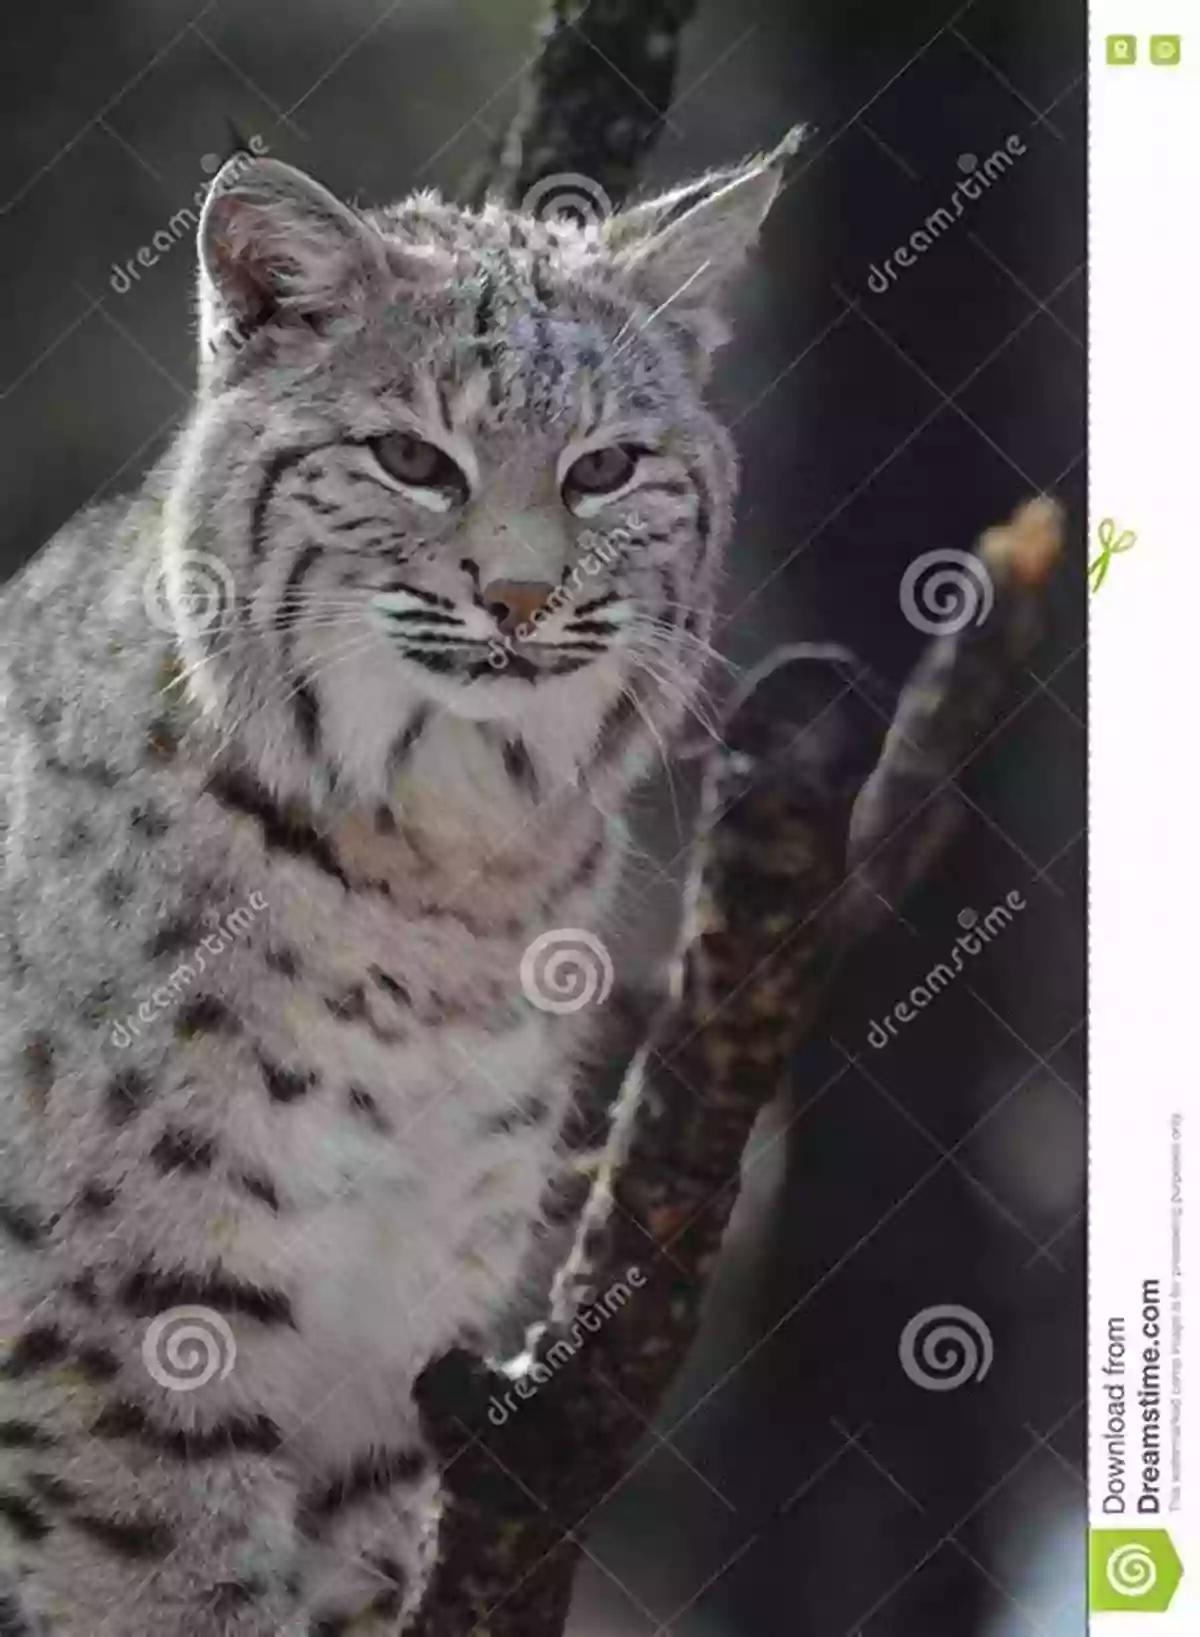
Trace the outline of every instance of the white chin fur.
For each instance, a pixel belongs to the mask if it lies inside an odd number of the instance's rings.
[[[590,682],[589,693],[597,689],[596,667],[588,667],[567,677],[545,676],[535,682],[507,676],[500,670],[468,682],[432,673],[410,662],[406,668],[414,683],[429,700],[463,720],[476,721],[505,721],[519,724],[533,712],[539,712],[556,700],[561,709],[570,694]]]
[[[433,701],[460,718],[473,721],[517,720],[530,702],[535,687],[550,687],[552,679],[536,685],[504,677],[500,674],[466,682],[425,672],[419,665],[421,690]]]

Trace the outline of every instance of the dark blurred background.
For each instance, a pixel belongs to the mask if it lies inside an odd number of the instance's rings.
[[[678,97],[645,181],[665,184],[771,144],[797,120],[814,126],[736,300],[737,334],[714,384],[744,454],[744,493],[718,645],[741,667],[781,640],[840,640],[897,687],[924,640],[899,605],[903,570],[925,551],[965,548],[1030,493],[1057,493],[1072,516],[1072,563],[1057,589],[1047,637],[954,786],[962,828],[944,863],[850,972],[829,1027],[803,1056],[751,1145],[740,1203],[697,1350],[630,1474],[594,1517],[572,1630],[576,1637],[1060,1637],[1083,1632],[1085,670],[1085,6],[1069,0],[703,0],[688,36]],[[455,193],[514,112],[539,0],[71,0],[53,7],[6,6],[0,32],[2,310],[0,392],[4,571],[11,572],[84,502],[134,486],[185,411],[192,381],[192,236],[170,226],[228,148],[227,117],[343,194],[373,204],[425,185]],[[629,948],[659,950],[670,940],[692,780],[642,799]],[[1015,889],[1028,905],[885,1050],[868,1045],[868,1032],[953,946],[972,910],[982,916]],[[1026,150],[881,294],[867,280],[889,255],[1011,136]],[[900,1355],[909,1320],[945,1304],[967,1310],[978,1359],[950,1347],[938,1375]]]

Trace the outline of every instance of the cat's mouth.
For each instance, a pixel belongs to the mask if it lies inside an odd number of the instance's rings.
[[[375,596],[371,602],[371,613],[398,655],[432,675],[472,683],[505,680],[534,685],[551,678],[568,677],[612,653],[622,618],[617,597],[611,595],[577,606],[553,637],[534,631],[511,636],[502,633],[491,618],[480,609],[459,610],[453,601],[408,587]]]
[[[429,648],[406,643],[399,649],[404,658],[436,675],[454,677],[471,683],[503,679],[535,684],[550,678],[570,675],[592,663],[597,655],[581,656],[570,649],[544,643],[519,645],[497,637],[487,643],[465,643],[460,646]]]

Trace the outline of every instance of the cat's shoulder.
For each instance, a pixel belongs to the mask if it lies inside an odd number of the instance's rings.
[[[155,507],[141,494],[83,509],[59,530],[0,593],[0,783],[42,793],[45,802],[61,804],[60,778],[92,771],[91,798],[102,806],[140,764],[140,744],[160,703],[155,686],[155,671],[168,640],[155,626],[151,609],[161,590],[155,579]],[[35,800],[30,822],[42,823],[41,804]]]
[[[147,648],[154,635],[154,599],[161,599],[155,546],[162,507],[156,499],[143,492],[86,507],[64,524],[0,591],[0,715],[9,712],[31,698],[59,694],[85,701],[93,678],[103,684],[99,692],[110,695],[122,654]]]

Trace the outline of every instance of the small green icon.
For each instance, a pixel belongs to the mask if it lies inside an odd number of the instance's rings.
[[[1088,572],[1092,594],[1097,593],[1106,578],[1112,558],[1131,549],[1138,542],[1136,532],[1129,530],[1118,531],[1118,526],[1112,518],[1104,518],[1098,526],[1097,534],[1101,549],[1100,553],[1088,567]]]
[[[1106,38],[1106,60],[1109,65],[1122,65],[1136,63],[1137,39],[1135,35],[1111,35]]]
[[[1150,59],[1153,64],[1163,66],[1175,66],[1180,62],[1181,48],[1181,35],[1151,35],[1150,40]]]
[[[1167,1610],[1183,1575],[1183,1567],[1167,1532],[1161,1529],[1139,1530],[1091,1529],[1089,1543],[1089,1604],[1091,1612],[1163,1612]]]

